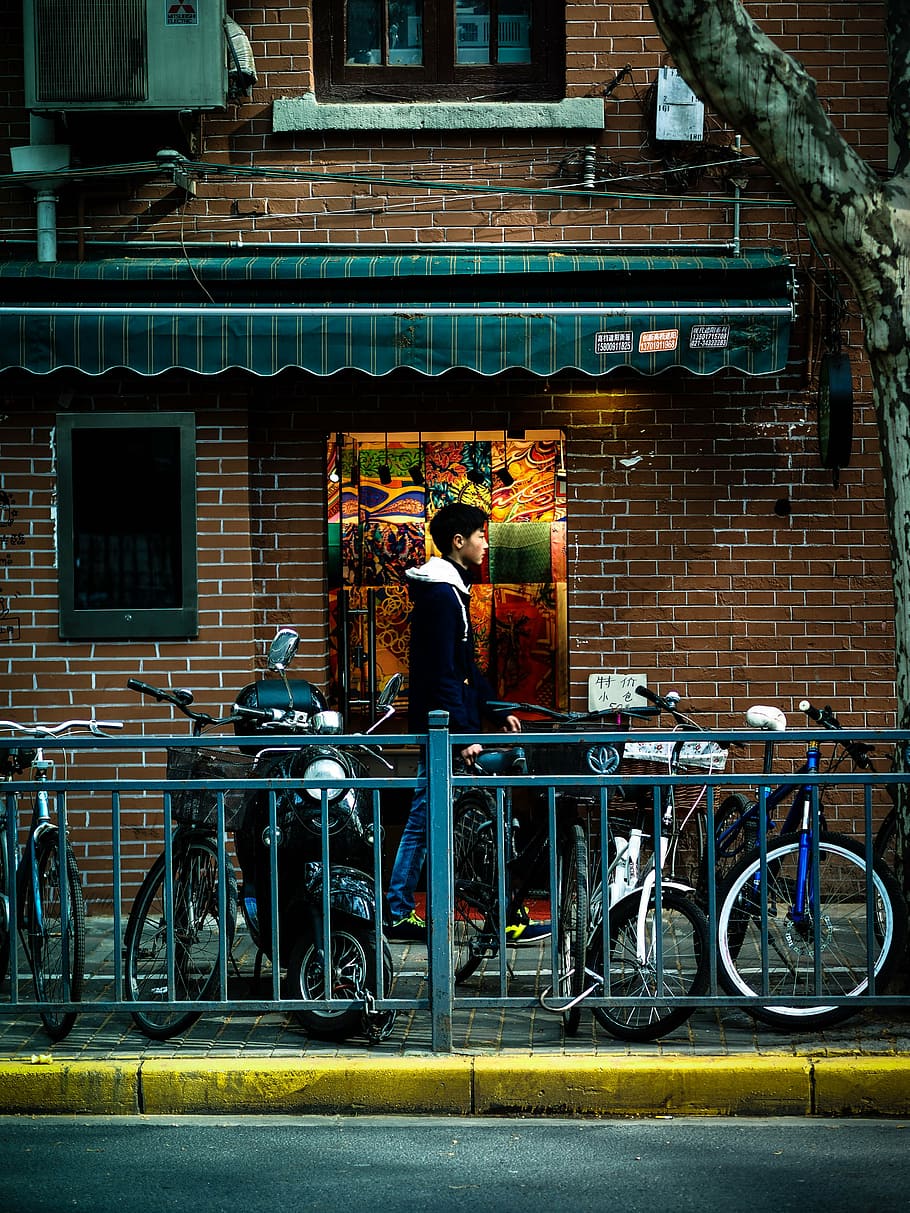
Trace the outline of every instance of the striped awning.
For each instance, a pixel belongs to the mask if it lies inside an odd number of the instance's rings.
[[[352,368],[377,377],[405,367],[433,377],[458,366],[489,376],[517,367],[545,377],[567,369],[598,377],[625,366],[651,376],[676,366],[704,376],[730,366],[751,375],[771,374],[785,368],[794,303],[791,267],[780,253],[765,250],[733,256],[665,252],[622,255],[610,252],[496,251],[475,249],[445,253],[326,251],[288,255],[110,258],[84,262],[0,262],[0,369],[19,367],[40,375],[71,366],[93,376],[121,367],[149,376],[177,368],[208,375],[237,367],[265,377],[294,366],[321,376]]]

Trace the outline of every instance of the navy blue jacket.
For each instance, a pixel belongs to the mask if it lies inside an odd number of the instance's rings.
[[[420,732],[426,730],[429,711],[444,710],[449,713],[449,727],[452,732],[476,733],[482,731],[482,720],[488,701],[495,697],[493,689],[477,667],[474,654],[474,638],[470,620],[469,587],[464,583],[460,570],[452,561],[432,556],[422,567],[406,571],[411,599],[408,724],[411,731]]]

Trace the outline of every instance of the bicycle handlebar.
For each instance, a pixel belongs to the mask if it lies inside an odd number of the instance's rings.
[[[521,711],[538,714],[565,723],[603,721],[607,722],[621,715],[643,717],[651,717],[658,714],[659,709],[651,707],[645,708],[614,708],[583,712],[561,711],[537,704],[520,702],[488,701],[487,707],[496,713]]]
[[[29,725],[24,725],[14,721],[6,720],[0,720],[0,727],[5,727],[33,737],[47,736],[52,737],[61,737],[67,730],[86,729],[94,735],[100,735],[102,729],[121,729],[125,726],[123,721],[102,721],[94,720],[69,720],[53,726],[43,725],[36,722]]]
[[[169,702],[181,709],[189,706],[194,700],[191,691],[180,689],[167,690],[155,687],[134,678],[130,678],[127,683],[127,688],[141,693],[150,695],[160,702]]]
[[[823,725],[823,727],[831,729],[841,729],[842,727],[829,704],[822,709],[815,708],[808,700],[801,700],[798,705],[800,711],[808,715],[810,719]]]
[[[807,700],[801,700],[798,706],[800,711],[804,712],[810,719],[828,730],[842,730],[843,728],[830,705],[825,705],[822,709],[818,709]],[[856,765],[864,769],[871,769],[872,765],[869,756],[875,747],[864,743],[844,740],[839,740],[839,744],[848,752]]]
[[[681,697],[677,691],[671,690],[664,695],[653,692],[647,687],[640,685],[635,688],[635,693],[639,695],[657,707],[659,711],[667,711],[676,716]]]

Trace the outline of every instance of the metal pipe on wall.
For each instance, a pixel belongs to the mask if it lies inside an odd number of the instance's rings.
[[[57,196],[52,190],[44,188],[37,191],[36,201],[37,261],[42,262],[55,262],[57,258]]]

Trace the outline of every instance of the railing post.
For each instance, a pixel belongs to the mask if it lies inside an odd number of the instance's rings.
[[[428,823],[427,912],[429,927],[429,999],[431,1018],[431,1043],[434,1052],[451,1052],[454,993],[452,965],[452,940],[454,905],[451,851],[452,825],[452,800],[450,747],[447,712],[430,712],[427,740],[427,801]]]

